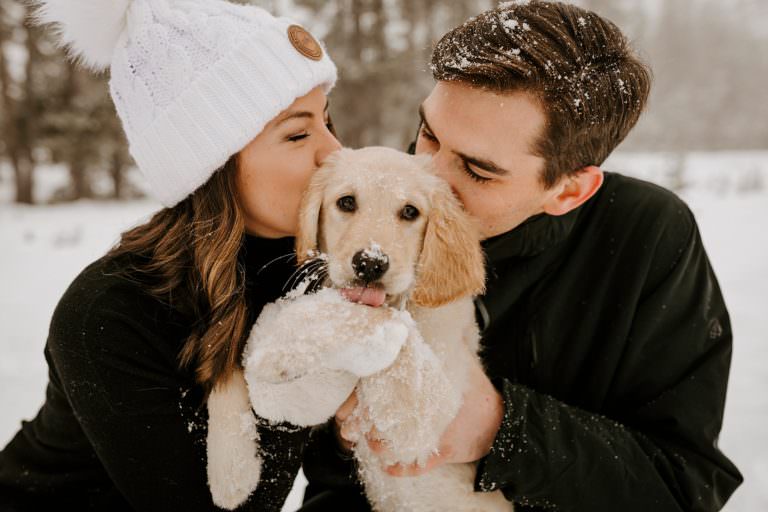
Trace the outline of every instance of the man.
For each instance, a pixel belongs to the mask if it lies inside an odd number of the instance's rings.
[[[422,122],[414,151],[433,154],[436,167],[481,226],[488,263],[487,293],[476,300],[483,341],[484,373],[478,369],[462,410],[443,436],[441,452],[425,468],[396,466],[388,471],[406,478],[446,463],[477,461],[476,492],[500,489],[518,510],[627,511],[708,511],[720,509],[743,478],[717,447],[731,354],[731,331],[728,315],[690,210],[674,195],[653,185],[600,170],[599,166],[634,126],[649,97],[650,72],[632,53],[617,27],[586,10],[565,4],[533,1],[504,3],[444,35],[433,53],[432,66],[437,85],[421,107]],[[345,422],[354,404],[354,395],[326,428],[316,431],[305,455],[304,471],[309,481],[304,510],[369,510],[354,482],[354,466],[344,455],[351,426]]]

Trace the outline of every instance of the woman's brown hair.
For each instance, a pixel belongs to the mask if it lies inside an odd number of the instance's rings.
[[[132,264],[122,272],[131,279],[141,279],[150,294],[192,319],[192,330],[178,355],[181,368],[194,368],[196,381],[203,386],[207,395],[218,381],[238,367],[249,326],[245,295],[245,272],[239,257],[245,231],[244,219],[239,206],[236,183],[238,159],[236,154],[199,189],[175,206],[160,210],[147,222],[123,233],[119,242],[107,255],[113,258],[129,254]]]

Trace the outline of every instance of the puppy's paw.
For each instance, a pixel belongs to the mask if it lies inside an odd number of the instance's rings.
[[[331,417],[352,392],[358,380],[356,376],[348,372],[325,369],[319,369],[299,378],[285,383],[275,384],[252,378],[251,374],[246,372],[250,399],[254,412],[259,416],[274,422],[286,422],[299,426],[312,426],[323,423]]]
[[[285,384],[300,378],[310,372],[310,367],[317,367],[317,357],[308,353],[305,357],[301,357],[297,354],[291,354],[284,350],[276,349],[270,345],[257,343],[243,363],[249,380],[270,384]]]
[[[208,400],[207,471],[209,486],[214,503],[220,507],[230,510],[238,508],[258,486],[262,465],[262,460],[258,453],[258,433],[248,397],[246,385],[242,373],[236,372],[225,385],[217,386],[211,393]]]
[[[282,300],[266,305],[250,332],[243,355],[243,365],[250,379],[276,384],[293,380],[309,372],[310,368],[316,367],[319,347],[312,337],[304,322],[305,305],[301,302],[288,300]]]
[[[395,363],[384,371],[361,380],[357,390],[359,400],[367,406],[371,424],[380,432],[382,439],[387,441],[393,448],[388,455],[392,459],[388,463],[426,463],[430,456],[438,451],[443,433],[458,412],[461,404],[462,392],[452,382],[440,361],[414,328],[410,334]]]
[[[360,332],[358,339],[352,340],[335,352],[327,355],[327,367],[335,369],[343,370],[361,377],[370,376],[390,366],[395,361],[409,334],[409,329],[406,323],[395,314],[381,320],[364,331]]]

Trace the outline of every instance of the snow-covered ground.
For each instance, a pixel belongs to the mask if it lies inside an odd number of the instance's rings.
[[[686,155],[618,154],[605,165],[606,169],[622,171],[667,185],[683,186],[681,193],[696,214],[705,244],[719,278],[732,318],[735,336],[735,345],[725,421],[720,444],[745,475],[746,481],[725,508],[726,512],[749,512],[768,509],[768,369],[768,343],[761,320],[768,306],[768,231],[763,227],[768,216],[768,152],[741,152],[737,153],[695,153]],[[51,314],[59,298],[71,280],[85,265],[105,252],[116,240],[121,231],[141,220],[159,207],[151,200],[123,202],[82,202],[74,204],[28,207],[15,206],[10,203],[10,171],[0,167],[0,355],[0,446],[4,446],[17,429],[21,419],[33,417],[43,400],[47,373],[42,353]],[[50,168],[40,172],[39,197],[47,197],[53,187],[63,179],[62,169]],[[284,510],[295,510],[300,502],[304,479],[300,477]]]

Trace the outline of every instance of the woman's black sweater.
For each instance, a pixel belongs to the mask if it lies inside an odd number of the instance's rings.
[[[34,420],[22,422],[21,429],[0,454],[0,511],[34,511],[58,508],[81,510],[214,511],[206,474],[206,449],[207,417],[202,388],[194,383],[192,371],[179,370],[178,354],[195,321],[170,305],[153,298],[139,282],[118,275],[130,262],[130,257],[102,258],[88,266],[67,289],[54,312],[44,353],[50,370],[45,402]],[[308,431],[283,428],[261,427],[261,444],[270,448],[265,457],[260,487],[239,510],[280,511],[301,462],[300,451]],[[294,270],[293,238],[270,240],[247,237],[240,257],[246,269],[246,285],[251,321],[255,319],[265,304],[279,297]]]

